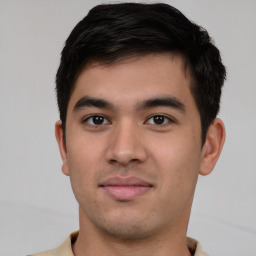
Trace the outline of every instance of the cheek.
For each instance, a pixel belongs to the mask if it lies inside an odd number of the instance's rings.
[[[96,182],[94,178],[94,168],[93,170],[94,156],[91,150],[83,144],[80,143],[75,145],[70,145],[67,157],[70,175],[70,180],[74,195],[79,203],[79,205],[83,205],[90,202],[91,194],[93,193]]]
[[[152,148],[151,155],[159,174],[163,177],[161,179],[163,184],[167,184],[166,189],[179,189],[182,187],[185,189],[189,189],[195,185],[197,178],[199,170],[200,164],[200,144],[195,136],[186,136],[176,136],[165,138],[157,143],[156,141],[152,143],[153,147]]]
[[[84,141],[86,140],[72,138],[72,143],[67,143],[67,159],[70,176],[71,184],[76,197],[79,197],[80,192],[83,197],[87,195],[90,190],[97,184],[94,178],[96,170],[96,168],[101,168],[95,163],[99,163],[99,153],[100,147],[93,143],[89,143]]]
[[[69,144],[67,140],[67,159],[72,172],[73,169],[76,169],[73,171],[80,171],[78,170],[85,172],[93,166],[95,167],[95,163],[99,163],[99,159],[101,159],[103,154],[102,150],[102,144],[99,144],[97,140],[90,138],[91,137],[88,138],[83,135],[81,136],[76,136],[70,139],[71,144],[70,142]]]

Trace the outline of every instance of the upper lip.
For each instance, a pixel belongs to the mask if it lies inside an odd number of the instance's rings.
[[[114,176],[106,179],[99,185],[103,187],[106,186],[139,186],[152,187],[152,184],[149,183],[140,178],[135,176],[123,177],[118,176]]]

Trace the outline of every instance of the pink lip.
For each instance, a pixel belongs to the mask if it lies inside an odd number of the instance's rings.
[[[100,185],[107,194],[114,199],[121,201],[126,201],[134,199],[134,198],[143,194],[149,191],[152,187],[152,185],[141,179],[137,177],[132,176],[128,177],[121,177],[115,176],[117,177],[111,177],[106,180]]]

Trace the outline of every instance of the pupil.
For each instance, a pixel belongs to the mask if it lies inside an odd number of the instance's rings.
[[[93,116],[93,123],[97,125],[99,125],[103,123],[104,121],[103,117],[99,116],[95,116],[94,118]]]
[[[162,116],[155,116],[154,119],[155,124],[163,124],[164,122],[164,117]]]

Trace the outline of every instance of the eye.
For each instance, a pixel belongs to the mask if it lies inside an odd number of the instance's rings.
[[[147,124],[158,125],[158,126],[161,125],[165,125],[169,123],[172,123],[173,121],[172,119],[164,115],[155,115],[151,117],[146,121]]]
[[[108,119],[105,117],[101,115],[92,115],[94,116],[90,116],[83,120],[85,121],[82,122],[86,123],[85,122],[92,126],[98,126],[105,125],[110,123]]]

